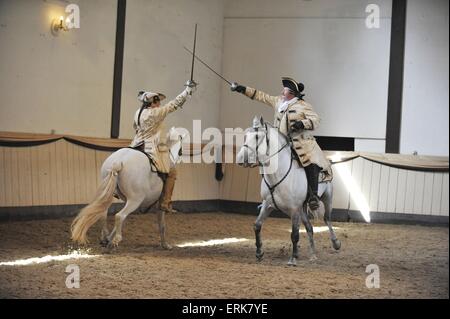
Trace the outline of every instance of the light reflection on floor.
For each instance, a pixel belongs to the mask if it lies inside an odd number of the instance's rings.
[[[73,259],[81,259],[98,257],[98,255],[91,255],[85,252],[75,250],[68,253],[69,254],[53,256],[49,255],[42,257],[36,257],[25,259],[21,259],[13,261],[4,262],[0,262],[0,266],[24,266],[28,265],[45,263],[53,261],[61,261]]]

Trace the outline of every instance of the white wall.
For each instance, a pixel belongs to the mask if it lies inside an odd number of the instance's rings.
[[[50,133],[52,129],[58,134],[70,134],[88,136],[109,137],[110,128],[115,35],[117,1],[85,0],[57,1],[0,0],[0,131],[43,133]],[[50,28],[52,20],[65,14],[64,9],[70,3],[78,4],[80,9],[80,28],[65,32],[56,37],[52,35]]]
[[[408,0],[407,13],[404,82],[400,152],[404,154],[410,154],[416,151],[422,155],[436,155],[449,156],[449,2],[445,0]]]
[[[299,1],[287,0],[274,2],[267,0],[262,1],[252,0],[240,1],[228,0],[225,7],[223,72],[228,78],[260,89],[276,96],[281,90],[281,76],[291,76],[305,83],[306,100],[310,102],[322,119],[322,123],[315,135],[385,139],[389,62],[391,11],[392,1],[379,1],[382,17],[379,29],[367,29],[365,23],[366,14],[365,9],[369,1],[352,0],[330,1]],[[271,109],[244,98],[240,95],[231,93],[225,84],[222,90],[221,127],[239,126],[248,128],[254,115],[262,114],[267,120],[272,120],[273,114]]]
[[[164,93],[171,100],[184,89],[184,83],[190,78],[191,56],[183,47],[193,48],[194,26],[198,22],[196,53],[213,67],[220,71],[222,55],[223,5],[222,0],[158,0],[154,1],[138,0],[127,0],[123,80],[120,134],[121,138],[131,138],[134,134],[132,127],[133,119],[135,112],[140,106],[137,100],[137,92],[142,89]],[[202,127],[219,127],[220,80],[196,61],[194,78],[199,84],[197,92],[185,105],[183,109],[169,115],[166,121],[166,127],[178,126],[184,127],[192,131],[192,120],[197,119],[202,119]]]

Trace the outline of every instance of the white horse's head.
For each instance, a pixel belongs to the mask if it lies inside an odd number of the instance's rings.
[[[177,163],[181,160],[182,152],[182,142],[186,135],[186,133],[180,133],[176,128],[172,127],[167,134],[167,139],[166,137],[168,148],[169,146],[169,153],[172,165],[176,164]]]
[[[244,139],[244,143],[241,148],[237,155],[237,163],[242,166],[247,167],[254,167],[260,164],[260,163],[264,158],[268,151],[268,128],[262,117],[255,117],[253,121],[253,126],[245,131]]]

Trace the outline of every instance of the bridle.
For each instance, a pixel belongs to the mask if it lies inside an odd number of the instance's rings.
[[[291,143],[289,141],[286,137],[286,143],[277,151],[273,154],[269,156],[269,142],[267,124],[266,122],[264,125],[265,130],[266,150],[266,155],[269,157],[263,161],[258,160],[258,154],[259,146],[263,143],[264,139],[260,141],[258,136],[259,128],[254,126],[253,130],[256,134],[256,145],[255,149],[249,146],[245,142],[242,146],[246,148],[255,153],[255,159],[258,166],[262,167],[267,166],[267,162],[273,157],[279,153]],[[272,199],[275,208],[282,212],[276,203],[274,196],[275,189],[286,179],[290,172],[292,168],[294,158],[291,149],[290,164],[289,169],[281,179],[275,184],[271,186],[268,182],[265,177],[264,170],[261,174],[264,181],[270,192]]]
[[[265,123],[264,126],[265,138],[260,140],[259,137],[258,132],[259,134],[259,128],[257,127],[252,128],[253,131],[248,131],[251,132],[255,132],[256,134],[256,147],[254,148],[251,147],[245,143],[241,146],[246,148],[255,154],[255,159],[258,166],[267,166],[267,162],[269,162],[271,158],[278,154],[279,153],[290,144],[288,141],[277,151],[269,156],[269,141],[267,123]],[[259,148],[264,141],[265,140],[266,142],[266,154],[267,158],[263,161],[260,160],[258,154],[259,156]]]

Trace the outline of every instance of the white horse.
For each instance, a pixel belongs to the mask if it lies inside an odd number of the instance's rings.
[[[254,117],[253,128],[247,129],[244,139],[244,143],[237,156],[237,162],[244,167],[254,167],[259,165],[263,179],[261,183],[261,196],[263,200],[260,206],[260,211],[254,226],[256,241],[256,257],[260,261],[264,254],[262,249],[261,230],[263,223],[273,210],[277,209],[290,216],[292,225],[291,239],[293,246],[292,254],[287,265],[295,266],[299,255],[298,249],[300,221],[304,224],[308,234],[312,260],[317,259],[313,236],[313,228],[307,216],[307,178],[304,170],[295,159],[289,139],[277,129],[264,122],[262,118]],[[334,249],[339,251],[341,244],[337,238],[331,224],[332,199],[333,193],[331,182],[319,183],[318,194],[324,205],[323,218],[329,229],[331,241]]]
[[[100,219],[104,220],[101,234],[101,245],[110,247],[117,247],[122,238],[122,224],[128,215],[139,208],[148,210],[159,200],[163,187],[163,182],[156,172],[152,171],[148,157],[140,151],[129,148],[122,148],[111,154],[104,162],[101,169],[102,182],[98,189],[94,200],[87,206],[83,208],[73,222],[71,227],[72,235],[72,240],[82,244],[88,242],[86,237],[88,229]],[[172,127],[167,137],[172,167],[176,164],[181,156],[182,142],[185,135],[181,135]],[[115,226],[110,233],[107,226],[107,212],[112,203],[114,195],[125,201],[125,205],[115,216]],[[164,211],[160,210],[158,214],[158,220],[161,244],[164,249],[172,249],[165,239],[165,220]]]

